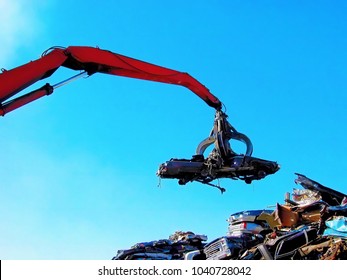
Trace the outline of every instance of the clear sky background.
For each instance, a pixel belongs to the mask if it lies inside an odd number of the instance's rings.
[[[283,201],[285,192],[295,189],[295,172],[301,173],[331,188],[347,193],[346,128],[347,5],[345,1],[238,1],[234,0],[198,1],[177,0],[169,2],[152,0],[80,1],[0,0],[0,68],[10,69],[40,57],[42,52],[52,46],[95,46],[173,69],[187,72],[204,84],[226,105],[230,123],[252,140],[254,147],[254,156],[279,162],[282,168],[278,173],[248,185],[241,181],[221,180],[221,185],[228,190],[222,196],[217,189],[196,183],[179,186],[176,180],[162,180],[160,188],[155,173],[159,164],[173,157],[190,158],[201,140],[207,137],[213,124],[214,111],[186,88],[165,84],[100,74],[80,80],[59,89],[53,94],[10,113],[1,119],[0,218],[0,259],[111,259],[118,249],[125,249],[138,242],[166,238],[176,230],[190,231],[207,235],[210,240],[226,234],[228,216],[236,211],[267,208]],[[54,84],[77,73],[68,69],[61,69],[48,79],[34,85],[38,88],[47,82]],[[243,146],[236,143],[234,147],[243,152]]]

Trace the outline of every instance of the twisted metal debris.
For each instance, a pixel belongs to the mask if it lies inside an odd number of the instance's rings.
[[[169,260],[181,259],[192,260],[343,260],[347,260],[347,195],[324,186],[300,173],[294,183],[301,185],[303,189],[294,189],[291,195],[287,192],[284,204],[276,203],[276,210],[250,210],[234,213],[228,219],[228,231],[226,235],[207,243],[207,236],[194,234],[193,232],[176,232],[167,239],[138,243],[127,250],[119,250],[113,260],[128,260],[153,259],[158,260],[162,259]]]

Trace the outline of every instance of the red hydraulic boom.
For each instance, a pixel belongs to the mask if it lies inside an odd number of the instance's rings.
[[[142,61],[98,48],[82,46],[71,46],[66,48],[58,47],[53,47],[43,53],[42,57],[38,59],[8,71],[3,69],[0,75],[0,115],[4,115],[26,104],[51,93],[58,87],[83,75],[91,75],[95,73],[102,73],[159,82],[184,86],[189,89],[203,100],[210,106],[217,110],[221,109],[222,104],[219,99],[212,94],[205,86],[187,73],[177,71]],[[47,84],[38,89],[10,100],[11,97],[38,81],[46,78],[50,76],[61,66],[82,72],[63,82],[53,85]]]
[[[44,52],[41,58],[10,70],[3,70],[0,74],[0,115],[4,115],[16,109],[42,97],[51,94],[57,88],[80,77],[100,73],[122,76],[184,86],[190,90],[216,110],[214,126],[209,136],[200,143],[192,159],[172,159],[160,165],[157,174],[160,178],[171,178],[178,179],[180,184],[184,185],[189,182],[196,181],[219,188],[223,193],[224,189],[211,183],[215,179],[223,178],[240,179],[250,184],[253,180],[259,180],[270,174],[273,174],[279,170],[279,165],[275,162],[252,157],[253,147],[249,138],[235,129],[227,120],[227,116],[222,110],[222,102],[216,97],[202,84],[187,73],[177,71],[104,50],[98,48],[82,46],[71,46],[66,48],[56,47],[51,48]],[[47,84],[36,90],[20,95],[20,92],[38,81],[49,77],[61,66],[80,71],[77,75],[54,85]],[[246,154],[238,154],[233,151],[229,143],[231,139],[243,142],[246,146]],[[208,156],[204,156],[207,147],[214,144],[214,148]]]

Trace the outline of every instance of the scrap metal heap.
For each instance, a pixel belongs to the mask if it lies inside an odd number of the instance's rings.
[[[207,239],[207,235],[197,235],[192,232],[187,232],[177,231],[168,238],[170,239],[162,239],[154,241],[137,243],[127,250],[119,250],[113,260],[172,260],[183,259],[187,256],[189,252],[194,252],[197,250],[202,252],[204,246]]]
[[[347,259],[347,195],[324,186],[317,182],[301,174],[296,174],[295,183],[301,185],[303,189],[294,188],[292,194],[287,193],[283,204],[277,203],[275,210],[253,210],[238,212],[231,215],[228,220],[228,230],[227,234],[208,243],[206,235],[197,235],[192,232],[177,232],[167,239],[135,244],[130,250],[119,250],[113,260],[147,259],[162,259],[171,260],[175,259],[206,260],[292,260],[324,260]]]

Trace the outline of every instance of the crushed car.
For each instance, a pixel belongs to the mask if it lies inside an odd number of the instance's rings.
[[[251,141],[246,135],[239,132],[228,122],[227,115],[223,112],[217,109],[213,127],[208,137],[199,143],[196,149],[196,152],[191,159],[183,159],[173,158],[159,165],[159,167],[156,173],[159,178],[164,179],[178,179],[178,184],[184,185],[190,182],[196,181],[219,189],[223,193],[226,189],[210,182],[220,178],[227,178],[237,180],[242,180],[249,185],[254,180],[261,180],[267,176],[275,173],[280,169],[280,165],[276,162],[257,158],[252,156],[253,150],[253,146]],[[244,154],[236,153],[231,147],[230,140],[236,140],[246,144],[246,149]],[[205,158],[204,153],[208,147],[213,144],[213,150]]]

